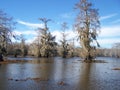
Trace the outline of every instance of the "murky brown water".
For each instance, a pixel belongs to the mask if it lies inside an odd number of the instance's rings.
[[[33,60],[32,62],[22,63],[16,63],[4,64],[0,64],[0,90],[120,90],[120,70],[111,70],[114,68],[120,68],[120,59],[111,58],[107,57],[101,57],[97,59],[108,61],[107,62],[109,63],[80,63],[82,62],[78,59],[80,58],[63,59],[59,57],[55,57],[57,58],[51,58],[47,59],[41,58],[42,59],[32,58],[17,58],[18,60],[22,59],[23,60]],[[13,59],[17,59],[15,58],[10,58]]]

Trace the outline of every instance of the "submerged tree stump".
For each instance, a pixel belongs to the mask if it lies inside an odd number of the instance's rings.
[[[0,61],[4,61],[3,58],[2,54],[0,54]]]
[[[95,61],[93,60],[83,60],[83,62],[87,63],[91,63]]]

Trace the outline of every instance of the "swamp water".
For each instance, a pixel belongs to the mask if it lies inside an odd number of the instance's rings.
[[[7,58],[10,60],[28,60],[28,62],[12,63],[0,64],[0,90],[120,90],[120,70],[112,70],[115,68],[120,68],[120,59],[113,58],[107,57],[100,57],[96,59],[101,60],[103,60],[108,63],[82,63],[80,59],[81,58],[76,57],[68,59],[64,59],[59,57],[54,57],[56,58],[51,58],[47,59],[43,58]]]

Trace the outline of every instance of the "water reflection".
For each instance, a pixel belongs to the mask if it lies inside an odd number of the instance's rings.
[[[88,88],[90,80],[90,77],[91,73],[90,75],[91,71],[91,63],[84,63],[83,62],[81,71],[80,74],[81,72],[80,83],[79,81],[80,87],[78,87],[82,90],[88,90]]]
[[[59,57],[55,57],[57,58],[51,58],[47,59],[43,58],[35,58],[34,60],[30,61],[27,63],[20,63],[2,64],[0,66],[0,89],[3,90],[46,90],[108,90],[112,89],[110,90],[116,89],[114,90],[119,90],[120,86],[119,84],[120,82],[120,77],[119,79],[120,73],[120,71],[115,71],[111,70],[111,68],[116,67],[120,67],[120,64],[113,61],[112,60],[114,59],[111,59],[111,61],[115,63],[114,64],[113,66],[111,63],[81,63],[81,61],[79,61],[79,58],[63,59]],[[62,86],[57,83],[60,82],[62,81],[66,84]]]
[[[62,59],[60,62],[56,63],[53,64],[53,68],[54,66],[53,70],[54,74],[53,72],[53,77],[55,81],[57,81],[62,80],[62,79],[64,75],[64,64],[66,63],[62,63],[63,61]]]

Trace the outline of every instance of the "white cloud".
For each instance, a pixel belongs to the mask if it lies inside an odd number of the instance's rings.
[[[68,19],[73,18],[74,14],[73,16],[74,13],[72,12],[68,12],[70,13],[66,13],[59,15],[63,18],[64,18]]]
[[[98,42],[99,42],[101,46],[106,47],[110,47],[115,43],[120,42],[120,26],[116,25],[112,26],[108,26],[104,27],[101,28],[101,33],[99,35]]]
[[[120,42],[120,39],[118,38],[105,38],[103,39],[98,39],[98,41],[101,47],[111,48],[114,43]]]
[[[33,42],[36,38],[37,33],[38,32],[29,30],[25,31],[21,30],[22,31],[18,30],[14,30],[13,34],[16,35],[20,36],[21,34],[25,36],[28,36],[26,37],[25,37],[27,45],[28,44],[29,44]],[[16,41],[13,37],[12,40],[13,42]],[[29,36],[30,36],[30,37],[29,38]]]
[[[53,31],[52,34],[54,36],[56,36],[56,40],[58,43],[61,38],[61,32],[57,30],[55,31]]]
[[[100,17],[100,20],[103,20],[111,18],[118,15],[119,14],[116,13],[112,14]]]
[[[79,44],[76,39],[77,37],[77,36],[76,32],[72,30],[68,30],[67,32],[66,30],[66,35],[67,35],[66,39],[70,42],[72,42],[73,39],[75,39],[75,46],[79,46]],[[60,33],[63,33],[59,31],[61,30],[56,30],[52,32],[52,35],[56,36],[56,40],[59,44],[61,39],[62,41],[62,34]]]
[[[21,35],[22,33],[18,31],[15,31],[14,29],[13,34],[17,35]]]
[[[64,33],[67,35],[66,39],[69,40],[70,40],[76,37],[75,31],[74,33],[72,30],[69,30]],[[55,37],[59,40],[61,40],[62,36],[62,34],[60,33],[63,33],[58,30],[55,31],[54,32],[53,30],[52,35],[57,36]]]
[[[44,25],[42,24],[32,23],[19,20],[17,20],[18,23],[29,27],[36,28],[40,27],[44,27]]]
[[[101,32],[99,36],[102,37],[113,37],[120,36],[120,26],[115,26],[117,25],[113,26],[109,26],[103,27],[101,28]]]
[[[114,43],[119,42],[120,42],[120,38],[118,38],[120,35],[120,26],[105,26],[107,27],[102,27],[101,29],[101,33],[99,34],[98,41],[102,47],[111,47]],[[67,38],[67,40],[73,39],[73,38],[77,39],[77,33],[76,32],[72,30],[67,30],[69,31],[65,31],[68,33]],[[60,39],[61,41],[62,35],[61,37],[61,32],[58,30],[56,30],[52,32],[53,33],[51,34],[56,36],[56,40],[58,43]],[[76,40],[75,41],[75,46],[80,46],[79,42]]]
[[[17,31],[19,30],[14,30],[14,32],[13,33],[17,35],[22,35],[20,34],[27,35],[37,35],[37,32],[29,30],[24,31],[26,30],[22,31],[24,30],[21,30]]]

